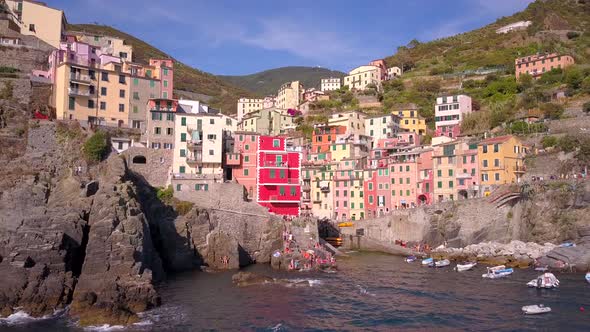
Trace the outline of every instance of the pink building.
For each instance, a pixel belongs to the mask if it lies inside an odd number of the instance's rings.
[[[460,136],[460,125],[466,114],[472,113],[472,101],[471,97],[464,95],[456,95],[454,96],[445,96],[437,98],[435,108],[435,119],[436,131],[435,136],[437,137],[441,136],[456,137]]]
[[[364,171],[364,180],[363,185],[364,193],[364,201],[367,218],[373,218],[377,216],[377,171],[370,168]]]
[[[428,205],[433,203],[434,196],[433,193],[434,188],[433,173],[432,149],[427,149],[420,153],[420,161],[418,165],[418,169],[419,173],[418,178],[418,191],[417,204],[422,205],[426,204]]]
[[[479,197],[480,193],[479,187],[480,181],[477,143],[471,144],[462,141],[458,146],[457,157],[457,170],[456,170],[458,197],[463,199]]]
[[[98,67],[101,63],[101,53],[100,49],[86,43],[76,41],[72,36],[68,36],[65,42],[60,42],[60,48],[51,53],[48,59],[49,68],[48,78],[55,84],[55,72],[58,66],[63,63],[66,62],[76,65],[76,64],[85,67],[92,67],[90,68]]]
[[[270,212],[283,215],[298,216],[300,213],[301,189],[301,152],[297,151],[288,151],[286,144],[285,137],[259,136],[258,140],[257,157],[257,203],[268,208]]]
[[[226,154],[226,177],[230,180],[234,179],[240,184],[242,184],[247,192],[250,199],[254,199],[256,194],[257,174],[257,166],[258,140],[259,134],[252,132],[234,132],[234,144],[233,151]]]
[[[387,76],[387,67],[385,61],[382,59],[377,59],[379,60],[374,60],[369,63],[369,65],[375,66],[380,68],[381,72],[381,76],[380,79],[381,81],[386,80]]]
[[[515,59],[515,72],[517,81],[522,74],[529,74],[535,78],[539,77],[546,72],[559,68],[563,69],[575,63],[574,58],[568,55],[560,55],[556,53],[549,54],[540,54],[523,57]]]
[[[166,99],[168,98],[173,99],[173,82],[174,78],[173,69],[173,59],[149,59],[149,65],[155,67],[158,72],[154,73],[154,77],[160,79],[161,85],[161,98]]]
[[[346,221],[351,214],[349,205],[350,201],[348,186],[350,182],[350,177],[348,171],[342,170],[334,172],[333,182],[334,184],[334,219],[341,221]]]

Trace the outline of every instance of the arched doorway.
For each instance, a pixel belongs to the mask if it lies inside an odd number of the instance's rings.
[[[134,164],[146,164],[147,162],[146,157],[141,155],[136,155],[138,156],[133,157],[132,162]]]
[[[420,205],[426,204],[427,203],[427,199],[426,195],[422,194],[418,196],[418,200]]]
[[[460,197],[462,198],[460,199],[466,199],[468,198],[468,194],[467,190],[463,190],[465,189],[461,190],[459,190],[459,193],[458,191]]]

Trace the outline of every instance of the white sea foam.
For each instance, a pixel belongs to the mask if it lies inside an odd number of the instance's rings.
[[[310,287],[316,286],[322,284],[322,281],[318,279],[309,279],[299,278],[297,279],[289,279],[288,282],[289,282],[288,286],[293,285],[303,284],[303,283],[307,282]]]
[[[85,331],[97,331],[102,332],[123,330],[126,327],[119,325],[113,325],[103,324],[105,325],[95,326],[89,326],[84,328]]]
[[[37,321],[54,318],[64,313],[66,310],[58,310],[54,311],[54,313],[50,315],[46,315],[42,317],[33,317],[24,311],[18,309],[20,308],[15,308],[18,310],[12,314],[5,318],[0,318],[0,325],[9,325],[9,326],[26,324]]]
[[[376,296],[376,294],[370,292],[365,288],[359,285],[356,286],[359,288],[359,292],[361,295]]]

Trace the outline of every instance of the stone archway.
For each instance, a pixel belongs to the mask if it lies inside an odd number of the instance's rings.
[[[141,155],[138,155],[133,157],[132,162],[134,164],[146,164],[147,162],[147,160],[145,156]]]

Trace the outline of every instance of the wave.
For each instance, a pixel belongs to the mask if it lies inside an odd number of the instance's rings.
[[[17,311],[10,315],[5,318],[0,318],[0,326],[5,325],[12,326],[17,325],[21,325],[43,320],[47,320],[61,316],[66,310],[64,309],[60,310],[56,310],[53,314],[47,315],[40,317],[34,317],[22,310],[18,310],[16,307]]]
[[[364,295],[373,296],[373,297],[377,295],[374,293],[369,292],[368,290],[360,285],[356,285],[359,290],[359,294]]]
[[[313,287],[322,284],[322,281],[318,279],[307,279],[302,278],[298,279],[291,279],[285,280],[288,282],[287,286],[296,285],[305,285],[305,283],[311,287]]]
[[[125,327],[121,325],[113,325],[103,324],[105,325],[95,326],[89,326],[84,328],[85,331],[98,331],[103,332],[112,331],[116,331],[125,329]]]

